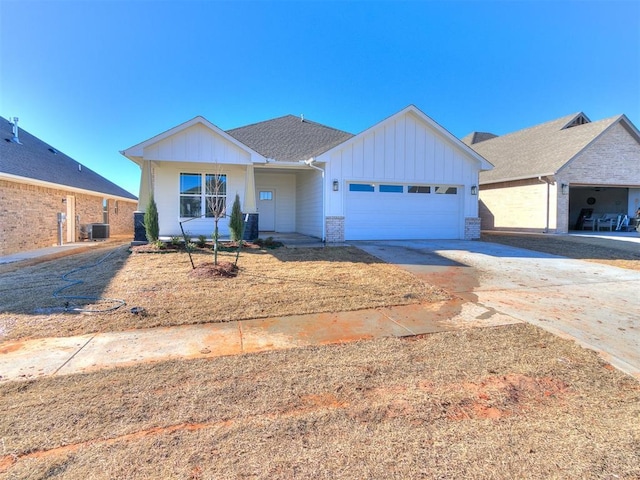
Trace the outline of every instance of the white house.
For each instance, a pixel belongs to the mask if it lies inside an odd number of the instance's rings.
[[[215,177],[223,187],[217,194],[230,207],[237,192],[244,212],[250,214],[249,237],[255,237],[260,232],[296,232],[332,242],[374,239],[472,239],[480,237],[477,194],[479,171],[492,169],[492,165],[414,106],[409,106],[359,134],[354,135],[290,115],[224,132],[200,116],[120,152],[142,168],[139,210],[144,211],[152,193],[158,206],[161,237],[180,234],[180,222],[191,235],[211,235],[214,221],[207,214],[207,203],[216,195],[208,186]],[[220,232],[228,235],[228,221],[220,221]]]

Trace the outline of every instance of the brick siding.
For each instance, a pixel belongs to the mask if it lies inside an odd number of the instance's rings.
[[[326,242],[331,243],[337,243],[344,242],[344,216],[327,216],[326,219]]]
[[[69,196],[75,197],[75,211],[80,220],[76,226],[76,240],[78,237],[79,225],[86,223],[103,223],[103,196],[94,196],[60,189],[38,186],[22,183],[0,180],[0,256],[56,245],[58,241],[58,231],[57,212],[67,213],[67,205],[61,201]],[[115,211],[115,199],[109,199],[109,219],[111,235],[133,235],[133,213],[137,207],[137,201],[128,201],[118,200],[118,212]],[[62,234],[66,244],[66,227]]]
[[[489,230],[537,231],[542,233],[547,227],[547,193],[550,197],[549,220],[548,231],[556,231],[556,210],[557,184],[551,184],[547,192],[547,183],[536,179],[499,183],[481,186],[479,198],[479,214],[482,220],[482,228]]]
[[[640,145],[621,124],[616,124],[592,144],[581,152],[563,169],[558,173],[558,180],[569,184],[574,183],[579,183],[591,185],[640,185]]]
[[[465,223],[464,240],[475,240],[480,239],[481,233],[481,218],[477,217],[465,217]]]

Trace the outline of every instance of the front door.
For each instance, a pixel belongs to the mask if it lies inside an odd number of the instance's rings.
[[[260,190],[258,197],[258,211],[259,215],[258,219],[260,231],[275,231],[275,190]]]

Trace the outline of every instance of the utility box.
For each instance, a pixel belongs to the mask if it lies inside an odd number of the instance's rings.
[[[92,235],[92,224],[84,224],[80,225],[80,231],[79,236],[81,241],[88,240],[90,241],[93,240]]]
[[[101,240],[109,238],[109,224],[99,223],[90,224],[91,230],[91,240]]]

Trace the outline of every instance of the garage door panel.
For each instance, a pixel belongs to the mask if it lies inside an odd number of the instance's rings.
[[[430,238],[441,239],[460,238],[461,226],[461,207],[460,194],[422,194],[371,192],[355,192],[347,191],[345,227],[345,239],[350,240],[391,239],[409,239]]]

